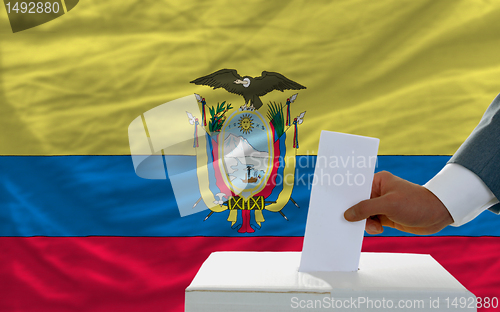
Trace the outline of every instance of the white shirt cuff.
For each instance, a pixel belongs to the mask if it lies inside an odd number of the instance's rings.
[[[495,196],[479,177],[471,171],[460,165],[453,163],[449,163],[434,177],[428,182],[424,186],[436,196],[446,206],[454,221],[453,226],[460,226],[470,221],[482,212],[488,208],[499,202]]]

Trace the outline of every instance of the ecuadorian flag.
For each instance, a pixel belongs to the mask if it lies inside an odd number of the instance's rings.
[[[313,173],[320,130],[327,130],[381,138],[377,170],[386,170],[415,183],[424,184],[438,172],[474,128],[491,101],[500,91],[500,3],[493,1],[448,0],[252,1],[147,1],[131,0],[41,1],[60,4],[62,13],[20,30],[19,25],[40,15],[12,11],[16,2],[22,9],[22,2],[5,0],[0,18],[0,311],[12,312],[115,311],[184,311],[184,291],[209,253],[216,251],[301,251],[310,194],[309,176]],[[449,227],[434,235],[418,237],[387,228],[382,235],[364,238],[363,251],[424,253],[432,255],[467,288],[480,298],[500,296],[500,218],[487,211],[471,222],[458,228]],[[277,155],[292,155],[294,180],[285,201],[275,189],[259,189],[262,199],[240,203],[223,197],[212,215],[199,184],[202,179],[212,192],[224,192],[224,177],[209,178],[219,169],[205,165],[221,150],[222,140],[212,140],[210,132],[259,129],[276,136],[283,130],[287,139],[276,139],[267,147]],[[189,82],[222,69],[236,69],[240,76],[259,77],[263,71],[279,73],[307,89],[272,91],[259,97],[264,104],[258,111],[264,119],[233,119],[234,128],[220,129],[245,102],[241,95]],[[286,168],[279,158],[273,159],[276,172],[267,173],[235,161],[234,167],[245,173],[247,182],[282,173]],[[147,164],[130,156],[134,149],[151,151],[152,167],[164,170],[148,172]],[[157,129],[162,129],[162,143],[176,141],[184,131],[193,131],[179,143],[154,149]],[[201,149],[207,174],[195,171]],[[283,119],[276,124],[265,122],[280,109]],[[195,179],[185,176],[179,165],[192,166]],[[262,210],[251,208],[275,204],[283,207]],[[188,97],[191,110],[177,99]],[[143,139],[131,141],[131,131]],[[157,107],[169,108],[155,115]]]

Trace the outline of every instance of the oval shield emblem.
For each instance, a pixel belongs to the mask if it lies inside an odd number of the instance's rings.
[[[260,113],[256,111],[237,111],[230,115],[226,121],[219,137],[219,152],[221,165],[219,166],[225,183],[235,194],[247,198],[252,196],[262,190],[266,185],[273,167],[273,143],[271,130],[268,124]]]

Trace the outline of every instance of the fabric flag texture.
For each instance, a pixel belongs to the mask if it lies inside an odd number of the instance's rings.
[[[489,1],[448,0],[314,1],[106,1],[82,0],[66,14],[35,27],[13,33],[6,7],[0,11],[0,311],[124,311],[184,311],[184,291],[209,253],[216,251],[297,251],[301,250],[320,131],[326,130],[380,138],[377,171],[386,170],[415,183],[424,184],[438,172],[474,128],[491,101],[500,91],[500,39],[500,3]],[[386,229],[382,235],[365,237],[362,251],[425,253],[433,256],[470,291],[480,298],[500,297],[500,218],[486,211],[470,223],[423,237]],[[249,133],[259,125],[274,141],[266,151],[271,170],[241,167],[246,176],[239,179],[250,183],[291,173],[294,181],[280,189],[256,189],[257,195],[240,203],[210,204],[205,192],[224,189],[211,158],[224,148],[217,133],[231,135],[237,129]],[[237,94],[189,82],[224,68],[237,70],[241,76],[259,77],[263,71],[277,72],[307,88],[299,90],[272,91],[260,97],[264,107],[236,117],[245,100]],[[155,136],[142,127],[155,117],[167,140],[178,138],[180,129],[172,126],[182,117],[189,134],[180,146],[171,145],[170,152],[162,145],[154,156],[163,171],[141,177],[131,156],[129,132],[135,129],[144,137],[142,148],[149,152]],[[190,120],[183,105],[163,118],[150,114],[157,106],[198,93],[199,110],[190,112],[197,121]],[[257,124],[277,112],[282,108],[282,123]],[[180,164],[194,169],[195,179],[184,177]],[[187,211],[199,199],[203,209],[179,213],[181,205]],[[202,148],[206,171],[196,172]],[[279,158],[286,155],[294,165],[290,167]],[[221,206],[219,210],[208,216],[208,209]],[[234,168],[245,165],[234,157]],[[197,185],[206,180],[206,190]],[[224,121],[235,120],[232,128]]]

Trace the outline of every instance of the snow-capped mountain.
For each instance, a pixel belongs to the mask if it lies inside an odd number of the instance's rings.
[[[231,133],[224,141],[224,145],[225,157],[233,157],[238,158],[245,157],[267,157],[270,155],[266,152],[258,151],[244,138],[240,136],[237,136]]]

